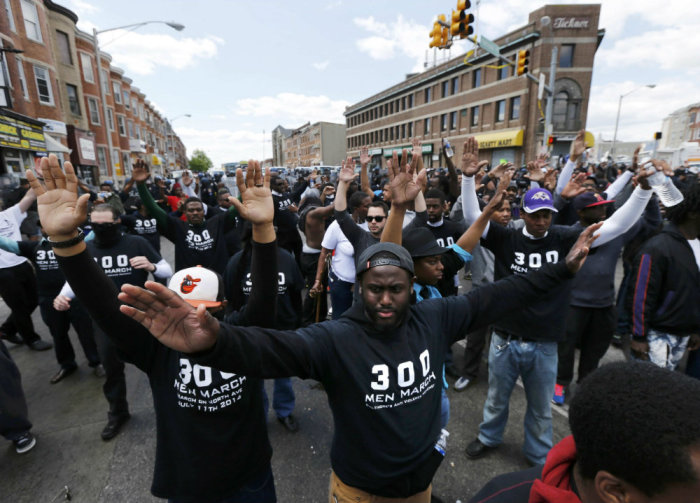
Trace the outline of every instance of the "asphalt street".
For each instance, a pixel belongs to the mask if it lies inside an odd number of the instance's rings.
[[[52,503],[66,500],[66,488],[74,502],[138,502],[161,501],[149,495],[155,451],[155,422],[150,389],[145,375],[127,364],[128,397],[132,418],[119,436],[108,442],[100,440],[100,433],[106,422],[107,405],[101,390],[102,380],[92,374],[73,331],[71,335],[79,366],[79,370],[56,385],[48,383],[58,368],[53,351],[35,352],[21,346],[7,345],[22,374],[24,388],[37,445],[28,454],[18,455],[10,441],[0,445],[0,502],[27,503]],[[483,459],[472,461],[464,453],[467,444],[474,439],[480,421],[487,388],[487,370],[484,363],[479,379],[463,392],[448,391],[451,404],[450,432],[446,457],[434,480],[434,493],[449,502],[466,501],[486,482],[495,475],[528,467],[521,451],[525,397],[521,386],[517,386],[511,398],[510,417],[502,446]],[[270,411],[268,429],[274,451],[272,462],[279,503],[326,502],[330,470],[329,455],[333,424],[324,391],[315,382],[295,379],[296,405],[295,413],[301,429],[293,434],[286,431]],[[559,441],[569,433],[566,408],[553,407],[554,441]],[[32,316],[38,333],[46,340],[51,340],[48,330],[41,320],[38,308]],[[622,352],[612,347],[605,356],[606,361],[623,359]],[[163,256],[172,263],[173,246],[163,239]],[[4,319],[10,312],[0,300],[0,319]],[[462,281],[462,291],[469,289],[469,282]],[[266,388],[271,392],[271,381]]]

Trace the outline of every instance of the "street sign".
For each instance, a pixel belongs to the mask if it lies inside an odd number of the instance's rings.
[[[543,98],[546,86],[545,75],[541,72],[539,76],[538,93],[538,99],[540,102]]]
[[[482,34],[479,41],[479,46],[486,51],[496,57],[500,57],[500,49],[498,45],[494,42],[486,38]]]

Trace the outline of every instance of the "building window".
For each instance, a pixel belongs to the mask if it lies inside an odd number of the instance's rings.
[[[401,127],[401,137],[402,139],[406,138],[406,124],[402,124]]]
[[[54,101],[51,87],[49,71],[45,68],[38,66],[34,66],[34,72],[38,95],[41,103],[49,105],[53,105]]]
[[[453,78],[452,79],[452,94],[458,94],[459,92],[459,86],[460,78],[461,77],[457,76]]]
[[[408,107],[409,109],[413,107],[414,103],[414,96],[413,94],[409,94],[408,97]]]
[[[83,73],[83,77],[86,82],[90,83],[94,83],[95,81],[92,62],[92,59],[89,54],[84,53],[80,53],[80,56]]]
[[[8,77],[7,83],[6,81],[6,76],[9,76],[9,72],[7,66],[7,62],[4,58],[0,62],[0,107],[8,107],[10,104],[10,90],[12,87]]]
[[[25,29],[28,38],[37,42],[43,43],[37,8],[33,0],[21,0],[21,5],[24,19]]]
[[[409,122],[408,125],[408,137],[411,138],[413,137],[413,122]]]
[[[476,107],[472,107],[471,120],[471,127],[475,127],[478,126],[479,122],[479,106],[474,106]]]
[[[107,108],[107,122],[109,130],[110,131],[114,131],[114,122],[113,111],[111,108]]]
[[[574,44],[563,44],[560,49],[559,60],[559,68],[568,68],[573,67],[574,48]]]
[[[108,169],[107,165],[106,152],[104,147],[97,147],[97,153],[100,176],[104,177],[108,176]]]
[[[520,104],[521,98],[519,97],[513,97],[510,101],[510,120],[520,119]]]
[[[16,61],[18,70],[18,76],[23,96],[26,101],[30,100],[26,78],[24,70],[22,58],[16,57]]]
[[[101,125],[98,102],[97,99],[92,97],[88,97],[87,99],[91,123],[95,125]]]
[[[126,136],[126,128],[124,116],[118,115],[117,116],[117,120],[119,132],[120,137],[121,136]]]
[[[122,166],[123,172],[126,176],[127,175],[129,174],[131,169],[129,152],[128,154],[127,152],[122,152]]]
[[[450,129],[453,130],[457,129],[457,113],[456,111],[452,111],[451,113],[450,111]]]
[[[442,97],[444,98],[450,95],[450,82],[448,81],[443,81],[442,84]]]
[[[9,23],[9,27],[12,32],[16,32],[16,28],[12,11],[10,0],[5,0],[5,7],[6,13]]]
[[[424,101],[425,103],[429,103],[431,102],[432,94],[432,89],[433,88],[429,87],[424,90],[424,95],[425,99]]]
[[[138,117],[138,101],[136,98],[132,98],[131,101],[131,106],[133,114],[137,117]]]
[[[128,120],[127,122],[128,128],[128,136],[131,138],[135,138],[134,125],[132,120]]]
[[[121,89],[120,84],[116,82],[113,82],[112,87],[113,87],[114,99],[117,104],[122,104]]]
[[[496,102],[495,111],[495,121],[498,122],[503,122],[505,119],[505,107],[506,103],[505,100],[500,100]]]
[[[447,114],[441,114],[440,122],[441,126],[441,131],[446,131],[447,129]]]
[[[509,77],[510,70],[510,66],[508,65],[504,65],[504,66],[498,69],[498,80],[503,80]]]
[[[109,83],[109,75],[107,70],[103,69],[101,69],[102,79],[102,83],[103,91],[105,95],[109,95],[110,94]]]
[[[56,33],[56,41],[60,59],[60,62],[67,65],[73,65],[73,63],[70,46],[69,35],[61,31],[57,30]]]
[[[123,92],[123,102],[124,106],[128,111],[130,108],[129,91],[125,90]]]
[[[574,99],[565,91],[561,91],[555,95],[553,109],[553,123],[555,129],[571,131],[578,129],[580,125],[578,120],[580,111],[580,100]]]
[[[472,86],[473,88],[477,88],[481,86],[483,81],[481,79],[482,75],[482,71],[480,67],[479,69],[475,69],[472,74],[473,75],[472,80]]]
[[[70,84],[66,84],[66,89],[69,106],[71,113],[78,116],[81,115],[77,87]]]
[[[425,118],[424,121],[424,135],[426,135],[430,134],[431,130],[431,119],[429,118]]]

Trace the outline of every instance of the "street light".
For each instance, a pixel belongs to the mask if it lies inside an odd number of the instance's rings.
[[[611,149],[611,155],[613,164],[615,160],[614,154],[615,150],[617,137],[621,108],[622,101],[624,97],[644,87],[652,89],[657,86],[654,84],[646,84],[633,89],[625,94],[620,95],[614,133],[613,142]]]
[[[143,22],[127,25],[101,30],[93,29],[93,40],[96,57],[97,67],[98,83],[100,90],[100,95],[103,106],[103,111],[108,147],[109,150],[108,155],[112,167],[113,175],[115,170],[113,154],[112,132],[109,129],[108,118],[108,110],[103,80],[102,77],[101,56],[99,48],[98,39],[97,35],[103,33],[116,30],[130,28],[135,29],[147,24],[162,23],[180,32],[186,27],[180,23],[161,21],[145,21]],[[117,127],[115,122],[115,128]]]
[[[168,137],[166,138],[167,144],[168,156],[168,168],[170,168],[171,156],[171,152],[173,163],[175,156],[175,151],[173,143],[172,145],[173,132],[172,123],[176,120],[183,117],[190,118],[191,114],[188,113],[179,115],[171,119],[166,119],[168,123]],[[162,174],[165,175],[165,173]]]

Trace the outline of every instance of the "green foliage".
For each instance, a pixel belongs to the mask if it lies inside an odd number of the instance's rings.
[[[213,167],[213,163],[203,150],[195,149],[193,152],[189,162],[189,170],[196,172],[206,172]]]

